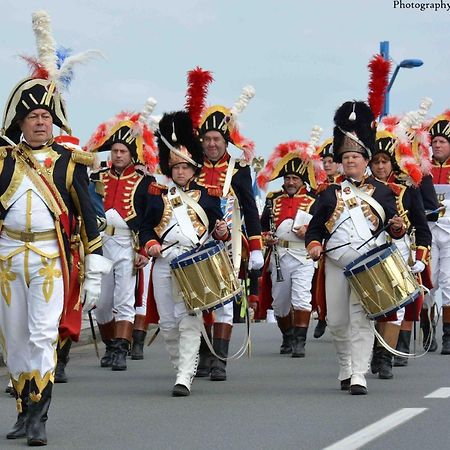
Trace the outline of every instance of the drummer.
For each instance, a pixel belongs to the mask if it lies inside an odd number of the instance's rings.
[[[432,236],[428,225],[420,189],[418,188],[422,181],[422,171],[419,163],[414,157],[411,145],[401,121],[386,116],[378,127],[376,137],[376,149],[370,164],[371,171],[376,178],[384,182],[388,183],[397,198],[397,205],[399,212],[409,211],[405,219],[407,229],[407,233],[395,242],[404,259],[411,267],[411,271],[416,274],[424,273],[424,280],[419,281],[431,289],[429,269]],[[424,296],[420,296],[417,300],[399,311],[378,322],[377,327],[381,335],[388,345],[395,349],[399,343],[398,350],[409,353],[409,346],[413,321],[418,321]],[[377,373],[380,379],[389,379],[393,378],[392,367],[392,354],[378,342],[375,348],[371,365],[372,373]],[[405,322],[402,331],[399,330],[404,315]]]
[[[208,189],[195,183],[193,179],[203,165],[203,154],[200,142],[194,135],[191,119],[185,110],[163,115],[159,125],[158,144],[161,173],[172,179],[167,187],[154,183],[150,186],[148,204],[140,235],[141,241],[150,257],[155,258],[152,280],[157,280],[157,289],[153,289],[154,298],[159,316],[159,326],[172,363],[177,371],[176,380],[172,392],[175,397],[190,395],[191,383],[196,371],[201,331],[201,321],[194,315],[189,315],[172,277],[169,264],[172,259],[200,244],[212,233],[213,237],[220,240],[228,239],[227,224],[221,218],[220,199],[209,194]]]
[[[372,126],[373,118],[372,112],[366,103],[359,101],[348,101],[339,107],[334,118],[335,123],[333,145],[335,162],[342,163],[344,177],[340,183],[332,183],[319,195],[316,212],[310,222],[305,237],[305,243],[309,254],[313,260],[317,260],[322,256],[322,252],[327,248],[325,263],[325,283],[327,314],[327,324],[333,339],[339,363],[339,372],[340,388],[354,395],[367,395],[367,385],[365,374],[368,370],[374,335],[370,322],[344,275],[344,269],[349,263],[384,241],[383,226],[393,238],[400,238],[405,232],[403,220],[396,215],[395,196],[387,186],[366,174],[368,163],[375,149],[375,132]],[[327,244],[321,245],[325,238]]]

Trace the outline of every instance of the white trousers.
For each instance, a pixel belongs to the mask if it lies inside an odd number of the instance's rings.
[[[152,262],[149,262],[144,268],[142,271],[143,279],[143,289],[141,305],[135,308],[136,315],[146,315],[147,309],[148,288],[149,288],[150,275],[152,266]]]
[[[135,290],[136,276],[133,272],[134,260],[134,251],[132,246],[131,239],[127,238],[130,244],[121,244],[112,238],[103,239],[103,255],[107,258],[113,261],[113,266],[111,271],[102,277],[101,293],[99,301],[95,310],[95,315],[98,323],[103,324],[107,323],[113,320],[134,322],[135,310]],[[117,238],[124,239],[123,235]]]
[[[432,234],[431,261],[432,277],[432,282],[434,287],[430,292],[431,298],[438,303],[440,303],[440,296],[435,295],[437,290],[440,289],[442,296],[442,303],[443,304],[438,304],[439,310],[441,306],[450,306],[450,233],[433,223],[429,223]],[[428,295],[427,295],[425,300],[428,305],[430,304],[430,299]]]
[[[327,323],[336,349],[339,365],[339,371],[338,380],[343,380],[351,378],[351,384],[366,386],[365,374],[369,367],[374,337],[373,327],[371,323],[344,275],[343,268],[359,256],[357,252],[350,249],[336,261],[327,257],[325,265],[325,282],[327,306]]]
[[[177,372],[177,375],[175,384],[184,384],[189,390],[196,371],[198,360],[198,353],[200,345],[201,327],[201,321],[198,317],[189,315],[176,285],[173,281],[169,263],[173,256],[172,254],[170,258],[159,258],[155,260],[153,276],[154,283],[153,287],[155,300],[160,318],[159,325],[167,349],[172,363]]]
[[[314,262],[310,260],[304,264],[296,258],[287,253],[280,258],[280,266],[284,281],[276,282],[277,274],[274,257],[271,260],[271,270],[272,292],[273,301],[272,306],[275,316],[284,317],[288,315],[292,305],[295,310],[304,310],[311,311],[311,287],[314,270]]]
[[[47,258],[27,249],[5,260],[0,260],[0,342],[2,347],[4,360],[13,379],[18,380],[21,374],[30,373],[37,371],[42,379],[47,372],[53,372],[56,364],[56,346],[58,338],[58,329],[60,317],[63,309],[64,291],[60,257]],[[2,253],[0,239],[0,254]]]

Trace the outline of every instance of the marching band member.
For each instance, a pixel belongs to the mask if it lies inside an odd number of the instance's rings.
[[[438,198],[443,207],[439,219],[435,222],[430,222],[430,227],[433,237],[431,253],[433,262],[432,269],[432,279],[434,288],[430,293],[431,298],[434,299],[436,290],[440,288],[442,295],[443,334],[441,354],[450,355],[450,276],[447,269],[450,263],[450,190],[448,186],[450,183],[450,110],[447,111],[435,118],[430,125],[429,130],[431,137],[431,143],[433,155],[431,171]]]
[[[64,103],[60,93],[61,81],[55,58],[56,50],[50,29],[50,18],[44,10],[33,14],[33,26],[37,40],[39,55],[39,72],[19,83],[13,90],[7,102],[1,136],[13,145],[0,148],[0,193],[2,200],[0,210],[1,233],[0,238],[0,267],[2,282],[0,297],[0,329],[3,354],[13,384],[17,403],[18,419],[6,438],[11,439],[26,437],[29,446],[47,445],[46,424],[53,388],[58,327],[61,335],[78,340],[81,326],[81,302],[89,309],[94,306],[100,294],[101,275],[110,269],[110,262],[102,256],[101,242],[88,192],[88,179],[86,166],[92,163],[91,155],[57,144],[53,138],[53,124],[70,133]],[[81,295],[76,264],[70,243],[78,218],[82,218],[80,233],[85,253],[85,279]]]
[[[418,160],[414,157],[407,130],[403,125],[403,121],[395,117],[385,117],[377,128],[375,152],[369,164],[374,177],[388,184],[396,196],[397,200],[397,208],[400,213],[407,211],[406,222],[407,233],[395,243],[406,263],[410,265],[412,273],[419,274],[425,270],[430,261],[431,235],[428,225],[420,189],[423,175]],[[399,336],[403,315],[406,322],[418,321],[424,296],[420,296],[417,300],[399,311],[378,322],[379,332],[389,346],[396,349]],[[380,379],[389,379],[393,378],[392,367],[392,354],[378,342],[375,348],[371,363],[372,373],[377,373]],[[404,331],[402,335],[403,345],[399,350],[409,352],[410,331],[408,336]],[[432,287],[427,283],[429,276],[425,276],[424,284]]]
[[[198,105],[203,103],[207,85],[213,80],[209,72],[197,68],[188,74],[188,84],[187,107],[193,117],[194,127],[197,127],[202,144],[205,160],[197,180],[199,184],[219,187],[226,208],[232,204],[234,218],[232,226],[232,258],[235,270],[239,270],[240,263],[241,223],[239,211],[243,213],[245,228],[250,252],[248,262],[248,270],[260,270],[264,262],[262,252],[261,230],[259,216],[252,187],[252,179],[249,165],[253,156],[254,143],[240,135],[236,120],[254,94],[254,89],[250,86],[246,87],[238,102],[230,109],[218,104],[207,108]],[[226,381],[226,363],[233,324],[233,303],[228,303],[214,312],[213,339],[213,347],[216,353],[225,360],[220,359],[212,355],[202,339],[200,358],[196,376],[209,377],[213,381]],[[243,151],[244,157],[239,160],[232,157],[228,151],[229,143]]]
[[[263,170],[258,175],[258,183],[263,190],[268,182],[283,176],[284,183],[281,190],[267,194],[265,207],[261,217],[261,223],[265,242],[271,249],[270,261],[272,306],[278,325],[283,337],[280,354],[291,354],[293,358],[305,357],[305,345],[311,312],[311,284],[314,272],[314,263],[307,255],[304,238],[309,221],[314,211],[315,197],[314,190],[317,186],[317,182],[325,181],[326,175],[315,147],[321,130],[317,126],[313,131],[310,143],[293,141],[281,144],[274,151]]]
[[[188,314],[180,293],[171,274],[170,261],[176,257],[202,243],[209,233],[213,233],[214,238],[224,240],[229,236],[226,221],[221,220],[220,198],[209,195],[209,190],[193,181],[203,162],[201,145],[194,133],[191,120],[188,113],[184,110],[164,115],[159,124],[158,144],[161,172],[172,180],[167,187],[155,183],[151,185],[146,214],[141,226],[140,238],[149,256],[154,257],[153,280],[157,280],[157,289],[153,289],[159,320],[159,326],[172,363],[177,372],[175,384],[172,391],[173,396],[190,396],[191,383],[196,371],[202,322],[194,315]]]
[[[328,248],[325,258],[325,284],[327,308],[327,324],[333,339],[337,354],[340,368],[338,377],[342,390],[349,390],[352,395],[367,395],[367,385],[365,377],[369,364],[374,336],[371,324],[344,275],[343,270],[348,264],[378,244],[372,238],[383,229],[384,224],[388,225],[388,232],[394,237],[400,237],[405,233],[402,218],[396,216],[395,197],[388,187],[366,174],[368,162],[374,150],[375,134],[372,124],[374,118],[371,110],[365,102],[348,101],[339,107],[334,118],[335,124],[333,146],[335,161],[342,164],[344,178],[342,182],[332,184],[321,193],[317,201],[316,211],[306,232],[305,241],[308,252],[313,260],[318,260],[324,251]],[[326,242],[325,248],[322,243],[325,238]],[[379,234],[378,241],[384,238]]]
[[[156,103],[153,99],[149,99],[143,113],[121,113],[109,121],[99,126],[85,147],[91,152],[111,151],[111,167],[91,174],[91,181],[95,184],[96,192],[102,196],[106,220],[106,225],[102,237],[104,253],[113,261],[113,270],[102,280],[102,292],[95,314],[102,339],[106,346],[105,355],[101,358],[100,365],[116,371],[127,370],[126,358],[133,335],[135,312],[137,271],[141,270],[148,264],[148,257],[141,252],[138,235],[141,222],[146,209],[148,185],[155,179],[136,170],[135,164],[147,164],[151,173],[154,169],[157,161],[155,145],[147,121]]]

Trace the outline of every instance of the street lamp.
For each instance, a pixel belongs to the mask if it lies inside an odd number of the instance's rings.
[[[389,93],[400,69],[401,68],[408,68],[408,69],[423,66],[423,61],[419,59],[405,59],[400,62],[396,67],[389,82],[386,92],[384,104],[383,109],[382,116],[386,116],[389,112]],[[384,59],[389,60],[389,41],[380,42],[380,53]]]

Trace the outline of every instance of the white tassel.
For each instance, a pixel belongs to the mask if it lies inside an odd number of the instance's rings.
[[[356,102],[353,102],[352,111],[349,116],[348,118],[350,121],[354,121],[356,120],[355,103]]]
[[[39,61],[48,72],[51,80],[55,79],[57,72],[57,66],[56,43],[52,35],[51,28],[51,22],[49,14],[43,10],[35,12],[32,16],[32,20],[33,30],[35,35]]]
[[[249,85],[244,87],[241,94],[239,98],[231,109],[231,113],[234,120],[236,117],[244,111],[248,104],[250,100],[254,97],[255,93],[255,90],[253,86]]]

